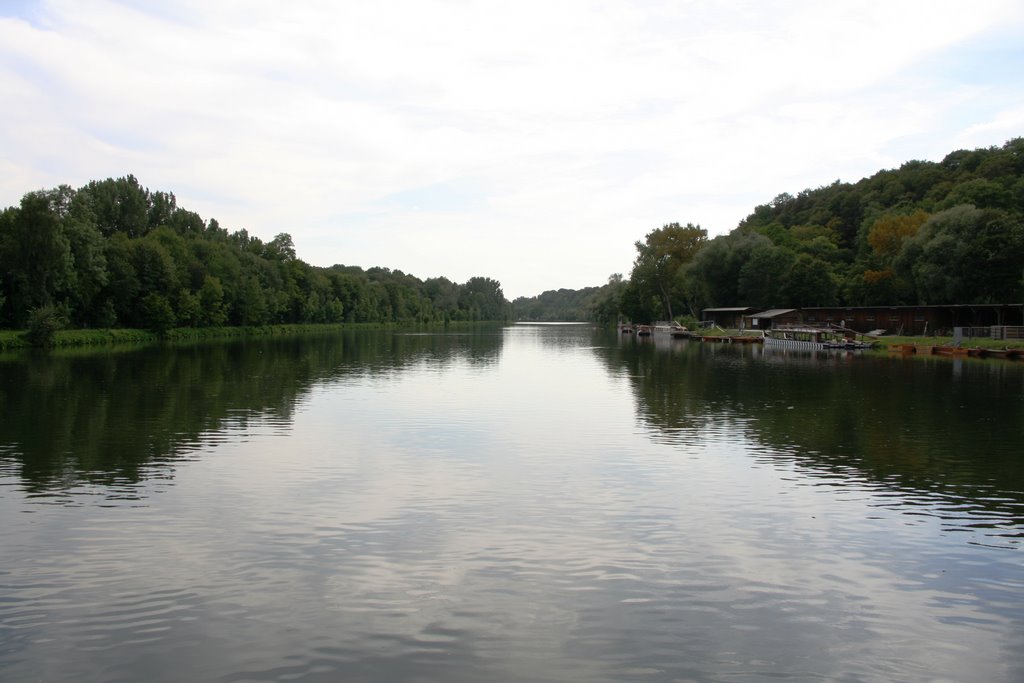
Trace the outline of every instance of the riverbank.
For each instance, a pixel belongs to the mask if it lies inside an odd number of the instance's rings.
[[[902,345],[951,347],[955,345],[954,339],[950,337],[883,336],[885,337],[870,338],[876,342],[876,349],[887,350],[892,346]],[[963,348],[1003,349],[1024,349],[1024,340],[1010,340],[983,338],[971,338],[964,341],[959,345]]]
[[[328,333],[362,329],[444,329],[444,324],[426,325],[387,323],[335,323],[331,324],[284,324],[260,326],[236,326],[193,328],[175,328],[168,331],[162,336],[152,331],[137,329],[91,329],[59,330],[54,335],[51,347],[58,348],[144,344],[151,344],[163,342],[184,342],[249,337],[287,336]],[[0,351],[32,348],[23,330],[0,330]],[[476,322],[452,322],[446,327],[462,327],[494,323]]]
[[[924,337],[920,336],[886,336],[874,337],[858,334],[856,338],[860,340],[873,342],[875,351],[888,351],[889,347],[907,345],[918,346],[953,347],[955,342],[953,337],[937,336]],[[1001,349],[1024,349],[1024,339],[1002,339],[980,338],[976,337],[964,340],[959,346],[963,348]],[[694,332],[693,336],[698,337],[702,335],[725,338],[760,333],[745,330],[714,328],[714,334],[703,332]]]

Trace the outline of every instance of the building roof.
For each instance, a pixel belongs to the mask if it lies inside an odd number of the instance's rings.
[[[707,308],[703,309],[703,312],[741,312],[751,310],[755,310],[754,307],[721,307],[717,308]]]
[[[839,306],[805,307],[800,310],[806,311],[824,311],[847,310],[851,311],[888,310],[938,309],[947,309],[1008,308],[1024,307],[1023,303],[1006,303],[1002,304],[931,304],[909,305],[887,305],[865,306]]]
[[[772,309],[758,313],[752,314],[748,317],[757,318],[772,318],[791,313],[798,309]]]

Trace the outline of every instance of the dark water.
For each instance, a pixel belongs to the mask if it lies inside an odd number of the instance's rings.
[[[640,343],[576,326],[520,326],[435,335],[376,332],[176,348],[0,359],[0,681],[1023,681],[1024,669],[1024,363],[800,354],[682,342]]]

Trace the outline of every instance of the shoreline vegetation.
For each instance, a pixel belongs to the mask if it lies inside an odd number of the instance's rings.
[[[140,346],[163,343],[186,343],[243,338],[293,336],[334,333],[358,330],[462,330],[501,323],[504,321],[453,321],[448,323],[401,324],[397,323],[336,323],[314,324],[283,324],[252,326],[228,326],[197,328],[173,328],[161,333],[144,329],[117,328],[105,329],[65,329],[54,332],[51,340],[43,347],[52,349],[93,348],[120,346]],[[26,330],[0,330],[0,352],[41,348],[30,341]]]
[[[656,320],[699,321],[704,309],[730,307],[777,308],[1002,304],[1024,300],[1024,138],[1016,138],[999,147],[951,152],[941,162],[911,161],[851,184],[839,181],[794,195],[784,193],[759,206],[730,232],[711,238],[700,225],[668,223],[635,242],[635,260],[628,278],[616,272],[602,286],[553,290],[508,302],[499,281],[479,275],[459,284],[443,276],[422,279],[397,269],[343,265],[314,266],[299,259],[291,235],[283,232],[266,242],[242,229],[232,232],[180,206],[173,193],[145,189],[132,175],[91,182],[77,189],[67,186],[25,193],[19,205],[0,210],[0,348],[38,347],[254,335],[288,326],[359,324],[413,326],[485,321],[575,321],[610,325],[622,320],[645,324]]]
[[[442,276],[423,279],[396,269],[348,265],[314,266],[300,259],[290,234],[281,232],[268,242],[249,234],[245,228],[232,232],[178,205],[173,193],[148,190],[129,174],[123,178],[94,181],[76,189],[66,185],[26,193],[18,205],[0,210],[0,330],[27,330],[30,344],[41,347],[80,337],[55,334],[61,330],[149,330],[159,337],[196,335],[177,329],[262,328],[283,325],[342,324],[445,324],[453,322],[511,319],[511,308],[498,281],[480,274],[460,283]]]
[[[573,313],[603,322],[628,321],[644,325],[657,320],[699,319],[707,308],[750,307],[765,310],[785,308],[1005,304],[1024,301],[1024,138],[1015,138],[998,147],[953,151],[938,162],[914,160],[851,183],[839,181],[792,195],[784,193],[757,207],[730,232],[712,237],[698,224],[673,222],[653,230],[635,243],[635,259],[629,275],[613,274],[605,285],[581,290],[554,290],[511,302],[519,319],[546,320],[562,318]]]
[[[162,333],[141,329],[72,329],[56,331],[47,349],[94,349],[153,345],[163,343],[192,343],[243,338],[295,336],[336,333],[360,330],[432,331],[463,330],[484,326],[509,323],[498,320],[494,321],[452,322],[445,324],[349,323],[315,324],[286,324],[255,326],[232,326],[197,328],[174,328]],[[888,336],[872,337],[874,352],[887,352],[890,347],[907,345],[945,347],[954,347],[954,338],[943,336]],[[0,330],[0,352],[29,350],[39,347],[30,342],[26,330]],[[998,349],[1024,349],[1024,340],[999,340],[976,338],[961,346],[965,348]],[[722,330],[722,334],[741,334],[740,330]]]

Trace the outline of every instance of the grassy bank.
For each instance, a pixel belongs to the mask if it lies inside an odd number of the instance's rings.
[[[932,336],[928,337],[902,336],[885,336],[883,337],[873,338],[877,343],[877,347],[885,351],[889,346],[899,345],[940,346],[954,346],[954,339],[950,337],[940,337]],[[1013,349],[1024,348],[1024,340],[1009,340],[982,338],[970,338],[963,341],[960,346],[967,348],[983,348],[998,349],[1009,348]]]
[[[282,324],[278,325],[190,328],[176,328],[169,330],[162,338],[152,331],[136,329],[93,329],[59,330],[53,335],[52,348],[65,348],[159,343],[163,341],[170,342],[183,342],[250,337],[284,336],[329,333],[336,333],[345,330],[374,329],[444,329],[443,324],[426,325],[383,323],[350,323],[346,324]],[[0,351],[32,348],[23,330],[0,330]],[[461,329],[492,323],[470,322],[453,322],[448,326]]]
[[[870,337],[863,335],[858,335],[858,339],[875,342],[875,349],[886,351],[890,346],[900,345],[935,346],[954,346],[954,337],[936,336],[923,337],[919,336],[892,336]],[[963,341],[961,345],[966,348],[1008,349],[1019,349],[1024,348],[1024,339],[1012,339],[1008,340],[984,338],[970,338]],[[705,330],[709,334],[737,335],[742,334],[760,334],[759,331],[715,328]]]
[[[335,332],[364,326],[335,324],[331,325],[275,325],[247,327],[174,328],[168,331],[162,338],[154,332],[137,329],[81,329],[56,331],[51,347],[58,348],[158,343],[162,341],[180,342],[260,336],[275,336]],[[2,330],[0,334],[0,350],[12,350],[32,347],[25,337],[24,331]]]

